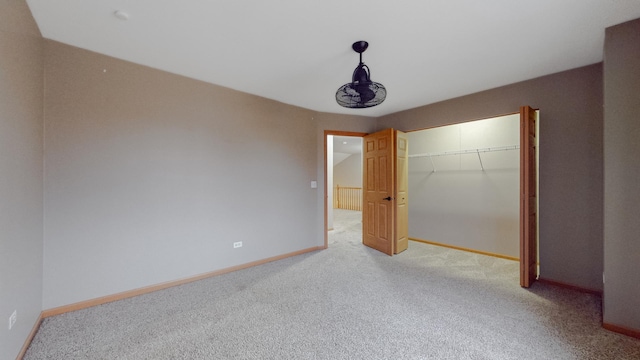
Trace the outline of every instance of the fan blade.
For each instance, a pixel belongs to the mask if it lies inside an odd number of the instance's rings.
[[[375,98],[376,95],[374,91],[373,92],[368,84],[361,84],[363,85],[358,85],[356,91],[359,93],[360,97],[360,103],[366,103],[370,101]]]

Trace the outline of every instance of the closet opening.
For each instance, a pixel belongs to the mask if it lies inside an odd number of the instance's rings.
[[[409,236],[412,240],[518,261],[520,257],[520,169],[521,163],[520,140],[520,112],[508,115],[408,132],[409,145]]]

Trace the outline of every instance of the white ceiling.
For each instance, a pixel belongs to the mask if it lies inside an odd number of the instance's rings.
[[[378,116],[602,61],[604,28],[640,17],[640,0],[387,0],[186,0],[26,0],[44,37],[125,60],[306,108],[323,112]],[[388,93],[386,101],[379,106],[367,109],[345,109],[335,103],[335,91],[350,79],[359,57],[350,47],[357,40],[369,41],[369,48],[363,55],[363,60],[371,69],[372,80],[384,84]],[[120,20],[114,14],[118,9],[130,15],[128,20]]]
[[[362,152],[362,137],[342,136],[333,136],[333,151],[339,153],[343,153],[351,155],[354,154],[358,154]]]

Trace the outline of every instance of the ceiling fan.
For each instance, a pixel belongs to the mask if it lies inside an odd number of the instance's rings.
[[[362,62],[362,54],[368,47],[367,41],[357,41],[352,46],[353,50],[360,54],[360,59],[359,64],[353,72],[352,81],[340,87],[336,93],[336,100],[339,105],[348,108],[366,108],[375,106],[380,104],[385,100],[387,92],[385,87],[379,83],[371,81],[369,68]]]

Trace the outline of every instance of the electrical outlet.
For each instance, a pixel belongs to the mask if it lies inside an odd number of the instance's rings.
[[[234,248],[239,248],[243,246],[241,245],[243,245],[241,241],[237,242],[234,242],[233,245]]]
[[[14,310],[9,319],[9,330],[13,329],[12,328],[15,324],[17,320],[17,312],[18,311]]]

